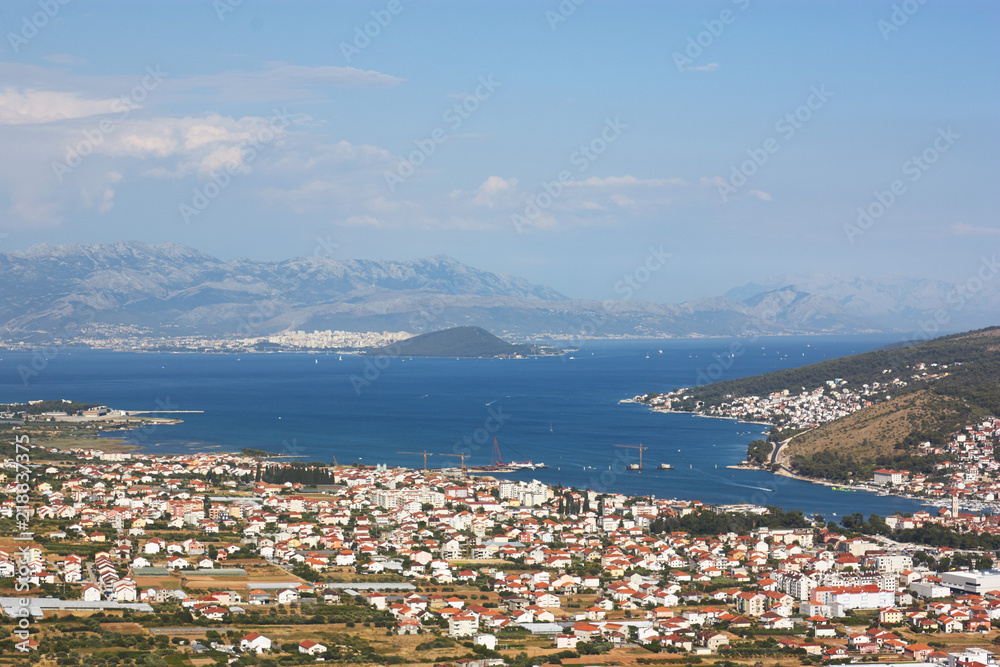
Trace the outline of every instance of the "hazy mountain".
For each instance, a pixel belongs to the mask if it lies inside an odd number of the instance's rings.
[[[533,284],[521,278],[479,270],[445,256],[408,261],[336,260],[322,257],[263,262],[241,259],[224,261],[180,244],[119,243],[92,245],[44,245],[0,255],[0,337],[10,340],[114,336],[130,325],[164,335],[198,334],[255,336],[288,330],[403,330],[417,333],[458,326],[476,325],[504,335],[627,336],[721,336],[754,333],[849,333],[892,330],[913,331],[938,308],[946,308],[950,319],[945,328],[957,329],[994,323],[998,302],[997,288],[989,284],[956,306],[957,287],[946,283],[906,279],[870,280],[819,275],[795,276],[745,285],[722,296],[674,304],[572,300],[547,287]]]
[[[976,274],[977,266],[971,265],[969,281],[961,284],[903,277],[879,278],[863,278],[820,273],[788,276],[752,283],[730,290],[725,296],[733,300],[748,303],[765,295],[794,293],[803,296],[804,303],[800,307],[812,312],[811,317],[833,320],[887,330],[919,328],[921,322],[934,317],[942,308],[949,330],[961,330],[995,323],[1000,311],[1000,289],[989,281],[982,281]],[[801,315],[791,318],[800,321],[811,319]]]

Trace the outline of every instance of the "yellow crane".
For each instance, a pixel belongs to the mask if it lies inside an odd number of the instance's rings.
[[[615,447],[635,449],[639,449],[639,459],[638,470],[643,470],[642,459],[642,451],[649,448],[640,444],[638,445],[614,445]]]
[[[443,456],[460,457],[461,459],[461,469],[464,473],[466,469],[465,462],[465,458],[471,455],[468,453],[460,453],[456,454],[439,454]]]
[[[425,451],[419,452],[413,452],[399,451],[396,453],[400,454],[423,455],[423,469],[427,470],[427,456],[432,456],[435,454]]]

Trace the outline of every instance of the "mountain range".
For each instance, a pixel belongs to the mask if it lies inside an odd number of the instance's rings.
[[[406,331],[416,333],[473,324],[507,337],[598,337],[611,336],[662,337],[915,331],[942,309],[947,318],[941,330],[958,330],[993,324],[1000,309],[1000,291],[988,283],[975,294],[963,296],[959,286],[947,282],[902,278],[876,280],[818,274],[777,278],[732,289],[722,296],[669,304],[633,300],[612,302],[570,299],[556,291],[518,277],[479,270],[445,255],[407,261],[340,260],[324,257],[296,258],[275,262],[236,259],[225,261],[183,245],[122,242],[107,244],[40,245],[0,255],[0,338],[6,341],[117,337],[130,330],[154,335],[259,336],[290,330]]]

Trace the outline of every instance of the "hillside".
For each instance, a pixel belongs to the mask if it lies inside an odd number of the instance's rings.
[[[798,391],[801,387],[808,391],[823,387],[828,380],[840,378],[851,388],[892,378],[917,374],[914,365],[922,363],[927,368],[923,371],[942,376],[929,381],[931,393],[960,399],[991,413],[1000,413],[1000,326],[941,337],[916,345],[880,349],[861,354],[833,359],[793,369],[786,369],[760,375],[714,383],[690,389],[687,393],[696,401],[703,401],[706,407],[720,405],[732,396],[763,396],[788,389]],[[907,387],[894,390],[896,396],[920,389],[924,386],[912,381]]]
[[[638,401],[658,409],[687,410],[709,415],[773,423],[771,440],[780,441],[794,435],[780,451],[779,464],[809,476],[837,480],[869,476],[874,465],[920,470],[934,462],[919,455],[919,443],[928,442],[936,446],[944,442],[950,434],[985,417],[1000,415],[1000,326],[943,337],[917,345],[881,349],[801,367],[660,394],[637,397]]]
[[[507,357],[530,356],[562,353],[555,348],[526,344],[512,344],[479,327],[471,326],[463,326],[423,334],[401,341],[397,344],[370,350],[367,354],[382,355],[424,357]]]

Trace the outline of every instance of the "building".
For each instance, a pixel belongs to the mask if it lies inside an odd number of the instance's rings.
[[[245,651],[253,651],[258,654],[271,649],[271,639],[257,633],[250,633],[243,637],[240,643],[240,648]]]
[[[880,469],[875,471],[874,472],[874,483],[881,486],[890,486],[902,484],[907,476],[905,473],[887,469]]]
[[[815,589],[812,594],[811,601],[823,605],[842,605],[844,610],[855,609],[874,609],[892,606],[895,602],[895,595],[893,591],[880,590],[878,586],[872,585],[864,586],[844,586],[840,587],[822,586]]]
[[[991,590],[1000,590],[1000,570],[974,570],[970,571],[953,571],[940,574],[941,584],[957,594],[966,593],[982,595]]]

